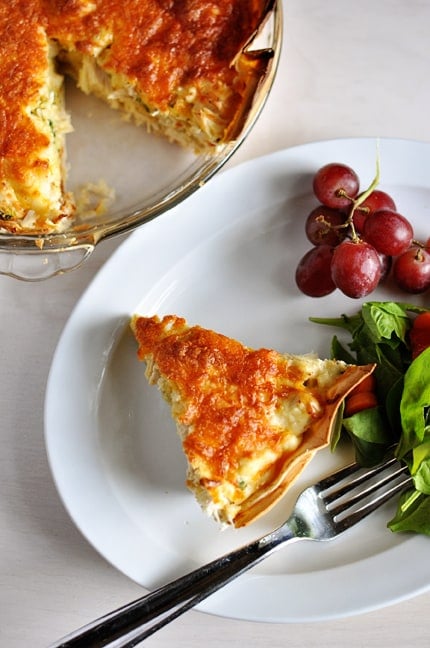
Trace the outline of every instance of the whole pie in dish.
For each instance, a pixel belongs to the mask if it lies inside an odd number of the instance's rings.
[[[273,8],[272,0],[0,0],[0,231],[15,233],[44,233],[65,231],[76,213],[75,198],[66,191],[65,134],[73,129],[63,99],[63,74],[72,75],[83,92],[94,94],[139,124],[199,153],[214,153],[219,146],[236,138],[241,131],[259,85],[264,78],[273,52],[269,49],[250,51],[248,47],[258,33]]]
[[[297,356],[266,349],[253,350],[231,338],[198,326],[189,326],[185,319],[170,314],[162,318],[134,315],[131,326],[138,344],[138,357],[146,363],[146,375],[149,383],[156,384],[170,405],[188,463],[187,483],[203,509],[221,523],[239,527],[247,525],[267,511],[279,500],[317,451],[329,443],[338,409],[346,395],[375,369],[373,365],[357,366],[334,360],[322,360],[312,355]]]

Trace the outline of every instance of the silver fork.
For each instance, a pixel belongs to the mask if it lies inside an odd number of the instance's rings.
[[[255,541],[229,553],[92,622],[52,644],[50,648],[132,648],[158,630],[261,561],[275,550],[290,542],[305,539],[324,541],[332,539],[353,526],[408,486],[412,481],[405,468],[396,459],[392,458],[375,467],[364,469],[354,463],[332,474],[301,493],[289,518],[280,527]]]

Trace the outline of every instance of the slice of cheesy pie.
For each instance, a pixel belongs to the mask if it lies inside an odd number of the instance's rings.
[[[135,315],[130,323],[138,344],[138,358],[146,362],[146,375],[149,383],[157,385],[170,405],[188,462],[187,484],[204,510],[219,522],[240,527],[248,524],[270,508],[285,492],[291,483],[318,450],[328,444],[338,408],[349,391],[374,370],[372,366],[355,366],[332,360],[322,360],[310,355],[297,356],[266,349],[253,350],[233,339],[198,326],[189,326],[185,319],[171,315],[160,318]]]
[[[251,109],[257,88],[265,76],[273,52],[269,50],[248,51],[247,47],[257,33],[273,7],[272,0],[74,0],[0,0],[0,232],[33,233],[60,232],[68,227],[75,214],[75,199],[65,191],[64,135],[72,129],[63,102],[63,73],[72,75],[83,92],[94,94],[147,128],[200,153],[213,153],[222,144],[237,138]]]

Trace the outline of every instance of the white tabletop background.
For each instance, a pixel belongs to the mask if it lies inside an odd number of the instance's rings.
[[[45,385],[55,346],[71,311],[86,286],[119,243],[121,238],[102,243],[84,267],[72,273],[39,283],[28,284],[0,276],[1,347],[0,426],[0,645],[8,648],[44,646],[95,617],[140,595],[143,590],[105,562],[78,532],[63,507],[53,485],[45,453],[43,429],[43,408]],[[260,120],[229,166],[272,151],[311,141],[343,137],[378,136],[430,141],[430,46],[429,42],[430,4],[427,0],[325,0],[284,0],[285,32],[283,51],[276,82]],[[263,624],[219,618],[192,611],[151,637],[145,645],[153,647],[194,648],[198,646],[299,647],[362,648],[430,645],[430,592],[387,608],[352,618],[309,624]]]

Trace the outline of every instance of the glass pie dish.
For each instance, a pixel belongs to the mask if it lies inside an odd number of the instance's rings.
[[[66,104],[72,120],[74,131],[67,136],[68,189],[91,206],[62,233],[37,234],[0,233],[0,274],[28,281],[37,281],[78,268],[91,254],[97,244],[109,237],[130,231],[160,215],[188,197],[217,173],[244,141],[258,118],[272,86],[278,64],[282,39],[282,13],[280,0],[274,0],[273,7],[259,32],[246,48],[249,52],[264,50],[270,55],[267,71],[256,92],[240,133],[235,139],[219,146],[216,153],[211,155],[195,154],[146,131],[125,120],[122,115],[94,97],[84,95],[73,83],[66,80]]]

